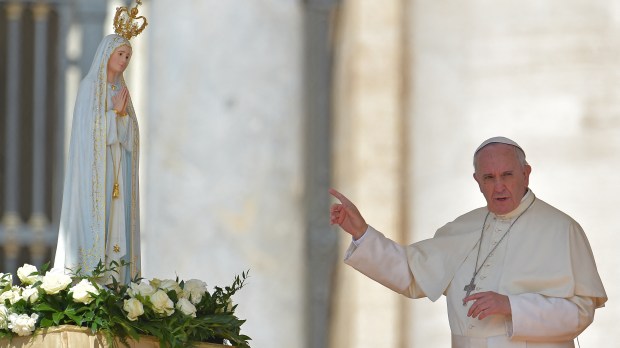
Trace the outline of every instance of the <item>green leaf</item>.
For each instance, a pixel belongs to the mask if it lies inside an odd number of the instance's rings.
[[[66,315],[62,312],[54,312],[52,316],[53,321],[55,324],[56,325],[60,325],[61,321],[65,316]]]
[[[33,307],[34,311],[39,312],[58,312],[58,310],[57,309],[53,307],[48,303],[42,302],[44,303],[39,303],[34,306]]]

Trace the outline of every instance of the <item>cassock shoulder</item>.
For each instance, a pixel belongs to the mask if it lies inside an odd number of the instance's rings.
[[[593,255],[585,233],[579,224],[567,214],[541,200],[537,199],[530,209],[516,225],[508,239],[505,259],[510,261],[503,264],[503,276],[499,292],[507,294],[537,293],[545,296],[567,298],[575,296],[593,297],[597,307],[602,306],[607,298],[597,270]]]
[[[463,234],[467,234],[476,231],[480,231],[486,215],[487,215],[488,211],[486,207],[482,207],[464,214],[458,217],[454,220],[444,225],[444,226],[437,230],[435,237],[448,236]]]
[[[532,211],[532,217],[531,221],[535,222],[537,226],[537,230],[546,232],[547,233],[565,234],[568,238],[568,234],[577,232],[581,234],[584,233],[579,223],[567,214],[542,200],[538,199],[534,204]]]

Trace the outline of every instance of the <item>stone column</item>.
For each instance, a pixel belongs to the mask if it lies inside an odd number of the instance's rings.
[[[334,289],[334,276],[338,255],[338,235],[331,232],[327,214],[331,200],[328,192],[331,176],[332,75],[333,49],[333,42],[331,34],[334,29],[333,17],[336,7],[336,0],[313,0],[306,2],[304,14],[304,98],[305,113],[304,118],[304,163],[305,191],[306,249],[307,258],[305,266],[307,296],[306,294],[307,348],[322,348],[328,345],[331,320],[331,301]]]
[[[64,172],[66,153],[65,140],[69,127],[65,126],[71,123],[72,115],[66,110],[73,110],[73,105],[68,106],[66,100],[68,84],[67,81],[67,72],[69,65],[69,60],[67,56],[67,34],[69,31],[71,19],[71,7],[65,2],[56,4],[55,9],[58,16],[58,32],[62,34],[58,36],[54,50],[56,58],[57,79],[54,84],[55,88],[52,94],[55,101],[56,115],[54,127],[56,136],[55,135],[53,144],[54,150],[53,173],[54,179],[52,183],[53,187],[52,193],[52,214],[51,221],[53,226],[53,230],[57,232],[60,216],[62,201],[64,178]],[[75,103],[75,96],[72,96],[70,103]]]
[[[21,28],[24,5],[16,2],[6,4],[7,28],[6,36],[7,44],[7,57],[6,62],[7,66],[6,89],[6,121],[4,138],[5,144],[5,157],[4,200],[4,213],[2,220],[5,234],[3,244],[5,256],[5,269],[14,271],[17,267],[17,258],[20,246],[17,237],[17,230],[22,222],[19,213],[19,167],[20,153],[19,148],[20,112],[19,107],[21,83],[19,74],[22,58],[20,54]]]
[[[34,59],[33,124],[33,128],[32,181],[32,212],[29,221],[31,228],[35,235],[30,246],[31,256],[35,265],[39,266],[47,260],[43,260],[45,251],[44,234],[50,220],[45,213],[45,204],[46,198],[45,178],[51,173],[46,173],[46,122],[48,118],[46,114],[47,92],[47,54],[48,40],[47,36],[50,5],[43,3],[38,3],[32,6],[35,24]]]
[[[406,88],[405,84],[404,37],[405,1],[393,0],[389,1],[348,1],[343,3],[338,20],[336,71],[336,114],[334,134],[334,186],[353,201],[363,214],[367,222],[398,242],[404,242],[406,223],[404,212],[407,206],[405,193],[407,189],[405,132],[406,124],[403,94]],[[333,330],[331,347],[404,347],[402,326],[407,322],[406,313],[402,310],[404,298],[364,276],[347,266],[340,266],[337,279],[339,287],[334,301],[336,326]],[[341,258],[351,241],[349,235],[337,229],[341,237]]]

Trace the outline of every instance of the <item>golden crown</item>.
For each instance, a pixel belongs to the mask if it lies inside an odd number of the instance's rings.
[[[136,0],[136,6],[130,9],[124,6],[122,7],[117,7],[114,19],[114,27],[115,33],[127,39],[127,40],[140,34],[148,24],[146,18],[142,16],[138,16],[138,6],[142,4],[142,0]]]

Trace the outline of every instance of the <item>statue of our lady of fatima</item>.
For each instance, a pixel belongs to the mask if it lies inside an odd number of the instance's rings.
[[[128,283],[132,277],[140,274],[140,227],[138,177],[139,149],[139,133],[135,111],[123,75],[131,59],[132,51],[129,39],[139,34],[147,25],[146,19],[138,14],[138,7],[142,1],[137,0],[134,8],[119,7],[114,18],[115,33],[104,37],[98,47],[88,73],[80,83],[74,109],[68,157],[66,168],[58,240],[54,264],[54,269],[62,269],[68,274],[90,274],[101,261],[106,267],[114,261],[119,263],[123,260],[129,263],[129,267],[118,267],[119,274],[109,274],[121,282]]]

